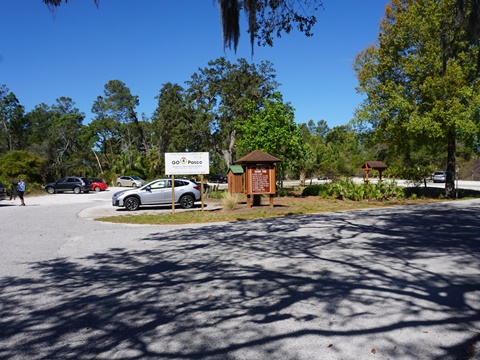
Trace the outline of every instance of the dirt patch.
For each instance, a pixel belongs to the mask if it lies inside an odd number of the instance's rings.
[[[248,208],[246,198],[242,195],[240,200],[234,208],[230,210],[224,208],[221,199],[208,199],[208,202],[218,208],[223,208],[223,212],[246,213],[261,211],[264,213],[290,214],[299,213],[297,214],[333,211],[337,211],[384,207],[410,205],[438,202],[440,200],[434,199],[419,199],[413,200],[409,199],[401,200],[395,199],[383,201],[366,200],[362,201],[356,201],[333,199],[324,199],[317,196],[312,196],[304,197],[296,195],[283,197],[274,197],[273,203],[273,207],[270,206],[270,201],[268,197],[262,197],[259,205]]]

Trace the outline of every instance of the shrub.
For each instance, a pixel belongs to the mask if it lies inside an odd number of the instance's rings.
[[[393,180],[389,181],[382,181],[376,184],[375,188],[379,191],[376,197],[377,200],[387,200],[395,198],[403,199],[405,196],[404,189],[398,186],[396,182]]]
[[[288,193],[286,189],[280,187],[276,189],[276,193],[275,195],[279,197],[284,197],[288,196]]]
[[[322,198],[331,198],[333,197],[342,200],[350,200],[354,201],[369,200],[378,200],[401,199],[405,198],[404,188],[398,186],[394,180],[388,181],[381,181],[376,184],[355,184],[352,178],[342,177],[337,182],[326,184],[319,184],[311,185],[305,188],[302,193],[302,196],[319,196]]]
[[[320,197],[325,199],[332,198],[333,196],[333,190],[331,185],[329,184],[323,184],[321,187],[319,194]]]
[[[207,198],[218,199],[223,199],[226,193],[227,195],[228,193],[224,191],[211,191],[207,193]]]
[[[359,189],[360,186],[355,184],[351,178],[341,177],[338,182],[332,184],[333,194],[336,197],[341,200],[345,199],[356,200],[364,190]]]
[[[310,185],[303,189],[302,194],[302,196],[318,196],[321,190],[323,185],[319,184],[313,184],[315,185]]]
[[[3,180],[13,180],[18,181],[21,177],[28,183],[36,182],[41,183],[42,181],[42,167],[45,163],[44,159],[25,151],[15,150],[17,151],[12,151],[2,157],[0,163],[0,175]]]
[[[231,194],[227,192],[225,193],[224,194],[222,200],[223,209],[226,210],[233,210],[237,204],[238,204],[239,200],[238,194]]]
[[[338,182],[331,184],[312,185],[306,188],[303,193],[304,196],[313,195],[318,195],[323,198],[327,198],[334,197],[343,200],[345,199],[354,201],[369,200],[386,200],[394,198],[403,199],[405,196],[403,188],[397,186],[395,181],[380,182],[376,184],[355,184],[351,178],[341,177]]]
[[[333,193],[333,190],[331,184],[315,184],[313,185],[309,185],[308,187],[304,188],[302,192],[302,196],[319,196],[322,198],[328,198],[332,197]]]

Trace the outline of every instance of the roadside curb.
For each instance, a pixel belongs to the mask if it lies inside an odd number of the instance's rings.
[[[134,211],[128,211],[123,208],[115,207],[109,204],[110,205],[103,205],[91,207],[85,209],[78,213],[78,217],[88,220],[95,220],[99,218],[105,217],[116,216],[135,215],[146,214],[166,214],[172,211],[171,207],[162,206],[164,207],[154,207],[150,208],[146,207],[143,207],[138,210]],[[213,203],[204,203],[204,211],[213,211],[220,210],[223,208],[217,204]],[[195,204],[195,208],[189,209],[175,208],[175,212],[196,211],[201,211],[202,209],[200,204]]]

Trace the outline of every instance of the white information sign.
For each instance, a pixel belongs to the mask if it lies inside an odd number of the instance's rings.
[[[195,152],[188,152],[184,153],[165,153],[165,171],[166,175],[190,175],[209,174],[209,153],[207,152],[193,153]]]

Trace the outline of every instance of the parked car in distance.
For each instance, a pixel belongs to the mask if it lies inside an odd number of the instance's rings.
[[[5,200],[7,199],[7,195],[6,188],[3,183],[0,182],[0,200]]]
[[[215,174],[210,177],[209,182],[214,183],[226,183],[228,182],[228,178],[227,175],[223,174]]]
[[[46,184],[45,191],[50,194],[66,192],[67,191],[71,191],[77,194],[82,192],[87,193],[92,189],[90,179],[79,177],[65,177],[57,181]]]
[[[112,197],[112,206],[124,207],[127,210],[131,211],[139,209],[140,206],[149,205],[166,205],[172,203],[172,179],[166,178],[162,178],[153,181],[141,187],[135,189],[123,190],[115,193]],[[175,203],[180,205],[183,209],[188,209],[193,207],[195,202],[201,200],[200,186],[194,182],[187,179],[174,179],[174,195]]]
[[[101,192],[99,191],[104,191],[109,188],[108,187],[108,186],[102,179],[94,178],[89,178],[89,179],[91,183],[91,187],[92,191]]]
[[[146,181],[138,177],[133,175],[134,176],[124,176],[118,177],[116,181],[116,185],[119,187],[135,187],[133,188],[140,187],[146,185]]]
[[[206,180],[203,184],[203,189],[204,193],[206,193],[210,187],[210,186]],[[189,180],[194,183],[200,187],[201,187],[201,183],[198,180],[194,178],[190,178]]]
[[[445,183],[446,181],[446,171],[437,171],[433,174],[432,179],[434,183]]]

